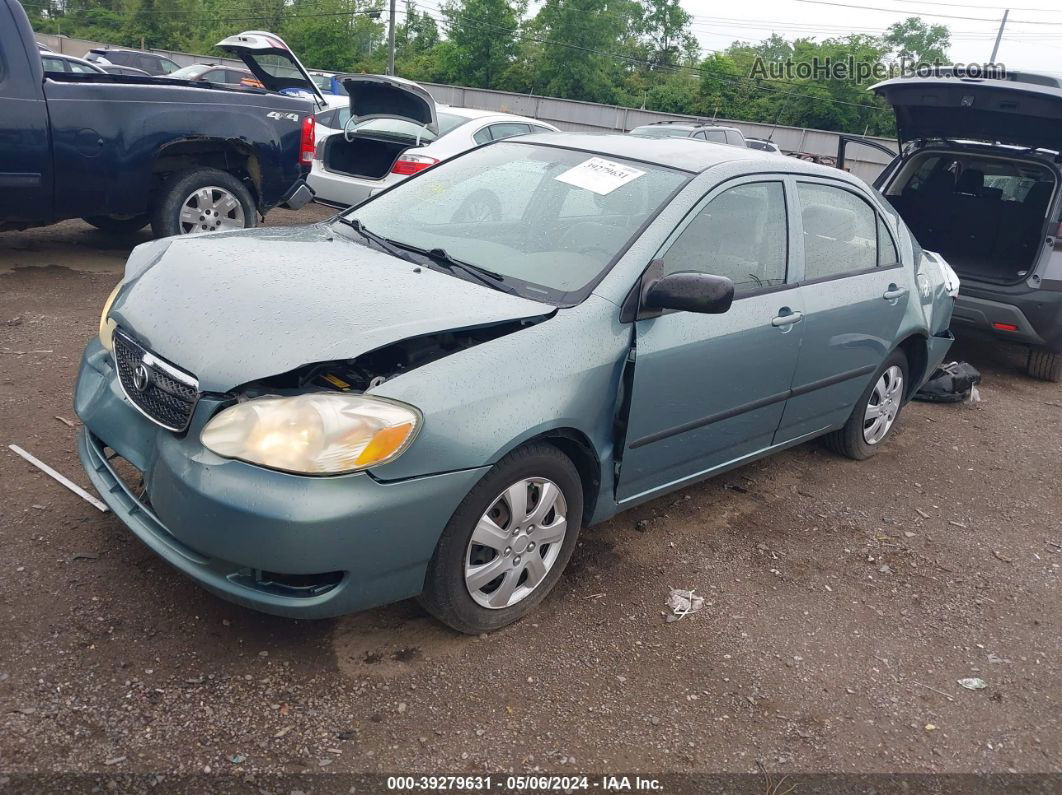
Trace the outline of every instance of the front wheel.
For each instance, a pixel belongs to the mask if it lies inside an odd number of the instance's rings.
[[[232,174],[212,168],[199,168],[173,174],[164,182],[156,199],[151,221],[154,234],[159,237],[200,232],[241,229],[256,226],[256,204],[248,188]]]
[[[420,603],[428,612],[457,631],[474,634],[496,630],[522,618],[546,597],[559,579],[573,551],[581,526],[583,495],[579,475],[571,461],[555,447],[547,444],[534,444],[512,452],[496,464],[465,498],[445,528],[429,567]]]
[[[885,360],[858,401],[844,427],[825,436],[827,445],[836,453],[857,460],[866,459],[876,454],[893,429],[903,406],[907,388],[909,367],[906,355],[900,350],[896,350]]]

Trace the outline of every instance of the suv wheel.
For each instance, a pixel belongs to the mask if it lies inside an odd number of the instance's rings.
[[[571,461],[554,446],[539,443],[518,449],[500,460],[469,493],[446,526],[429,566],[420,602],[427,611],[457,631],[473,634],[497,630],[522,618],[543,600],[557,583],[574,549],[581,525],[583,494],[579,475]]]
[[[1057,353],[1038,348],[1030,348],[1027,362],[1027,374],[1036,379],[1056,383],[1062,382],[1062,353]]]
[[[173,174],[164,182],[156,200],[151,222],[155,235],[160,237],[190,233],[248,228],[256,225],[256,204],[248,188],[232,174],[211,168],[200,168]]]

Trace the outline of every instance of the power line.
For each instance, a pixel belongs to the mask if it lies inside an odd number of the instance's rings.
[[[832,2],[828,0],[793,0],[796,2],[856,9],[860,10],[884,12],[896,14],[902,12],[896,9]],[[916,16],[998,23],[998,18],[989,18],[922,12]],[[1062,26],[1062,21],[1035,21],[1009,20],[1013,24],[1047,25],[1054,26]]]

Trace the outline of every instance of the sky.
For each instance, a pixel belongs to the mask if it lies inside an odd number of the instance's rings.
[[[928,23],[946,25],[952,32],[950,55],[953,62],[983,63],[989,60],[1004,7],[991,5],[987,0],[965,3],[960,0],[866,0],[868,6],[859,7],[858,0],[829,0],[833,5],[795,0],[744,0],[740,3],[723,4],[709,0],[681,0],[682,5],[693,17],[693,30],[705,52],[724,49],[735,39],[757,42],[776,32],[790,40],[803,37],[826,38],[853,33],[881,34],[892,24],[911,16],[919,16]],[[1062,5],[1056,0],[1017,0],[1019,6],[1011,9],[996,60],[1012,70],[1029,70],[1062,73]]]

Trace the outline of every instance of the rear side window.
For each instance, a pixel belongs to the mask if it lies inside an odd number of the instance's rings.
[[[878,215],[868,203],[850,191],[827,185],[800,182],[798,188],[802,219],[805,257],[805,281],[824,279],[875,268],[878,264]]]
[[[720,130],[706,130],[704,134],[705,139],[711,142],[723,143],[727,143],[725,131]]]
[[[490,129],[488,126],[474,133],[473,138],[477,145],[483,145],[492,141]]]
[[[725,131],[726,142],[731,145],[742,146],[743,144],[742,136],[738,133],[734,131]]]
[[[787,268],[787,227],[785,196],[782,182],[768,181],[735,186],[721,193],[700,209],[663,255],[664,272],[697,271],[730,278],[734,283],[736,297],[785,283]]]
[[[175,71],[179,68],[177,64],[171,60],[166,58],[158,58],[158,67],[162,74],[168,74]]]
[[[62,59],[50,57],[42,57],[42,64],[45,72],[60,73],[66,71],[66,62]]]

